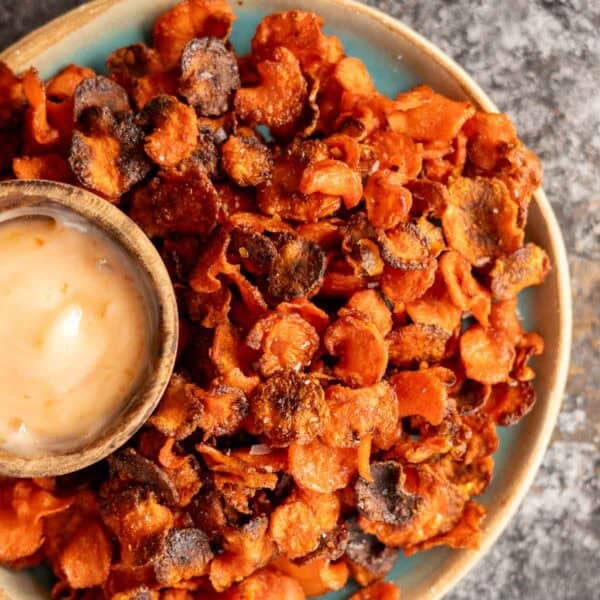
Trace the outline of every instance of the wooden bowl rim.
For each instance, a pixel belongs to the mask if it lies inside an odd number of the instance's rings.
[[[448,593],[489,550],[518,508],[533,481],[551,437],[560,409],[567,378],[571,347],[572,317],[571,292],[567,256],[563,239],[557,220],[542,188],[534,193],[534,200],[548,229],[558,277],[558,343],[555,349],[556,359],[552,379],[551,392],[545,400],[545,411],[540,417],[542,424],[530,455],[518,478],[511,487],[512,493],[500,509],[486,517],[486,524],[479,551],[464,550],[454,551],[452,556],[445,564],[445,568],[428,587],[420,587],[417,593],[412,596],[416,600],[438,600]],[[340,11],[348,11],[360,17],[376,21],[394,34],[426,55],[452,76],[466,95],[481,109],[488,112],[499,112],[497,107],[477,83],[452,59],[432,43],[400,21],[374,8],[361,4],[355,0],[321,0],[337,6]],[[0,54],[0,59],[12,64],[28,64],[45,48],[50,47],[63,36],[74,31],[111,7],[128,0],[94,0],[68,12],[29,34]],[[236,3],[230,0],[234,10]],[[251,5],[251,1],[243,4]]]
[[[109,202],[84,189],[66,184],[40,180],[8,180],[0,183],[0,211],[21,206],[18,201],[9,206],[2,206],[9,194],[25,197],[24,206],[30,205],[26,198],[32,199],[31,205],[35,206],[37,199],[45,199],[65,207],[93,223],[126,250],[149,284],[156,303],[158,320],[155,346],[153,350],[154,359],[149,372],[132,395],[130,405],[117,417],[118,421],[108,427],[83,447],[60,454],[28,458],[0,449],[0,474],[14,477],[42,477],[66,474],[83,468],[101,460],[126,443],[145,423],[156,407],[170,379],[175,363],[178,335],[178,316],[174,290],[169,275],[159,254],[145,233],[123,212]]]

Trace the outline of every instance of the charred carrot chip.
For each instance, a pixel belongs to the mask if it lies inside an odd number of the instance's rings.
[[[58,154],[47,154],[42,156],[14,158],[12,164],[14,174],[17,179],[42,179],[61,182],[70,182],[73,176],[66,160]]]
[[[467,376],[476,381],[487,384],[496,384],[507,380],[515,359],[515,351],[514,347],[503,333],[489,328],[485,328],[480,325],[473,325],[462,334],[460,340],[460,354]]]
[[[484,326],[488,325],[491,308],[491,298],[489,293],[472,275],[471,266],[468,261],[456,252],[452,250],[443,254],[439,261],[440,271],[445,282],[448,293],[456,306],[464,311],[470,311],[477,320]]]
[[[396,374],[390,379],[390,383],[394,389],[398,398],[400,417],[415,415],[420,415],[433,425],[439,425],[447,414],[448,408],[448,391],[444,382],[438,375],[435,369],[427,369],[419,371],[403,371]]]
[[[396,366],[410,366],[424,361],[429,363],[438,362],[445,356],[447,343],[451,336],[450,332],[435,325],[417,323],[413,323],[393,330],[387,338],[389,345],[389,357],[390,363]]]
[[[329,493],[347,486],[350,482],[357,470],[357,455],[355,449],[345,448],[332,448],[316,440],[314,440],[308,444],[291,443],[289,450],[289,465],[290,471],[297,485],[305,489],[321,493]]]
[[[410,91],[400,94],[396,100],[396,104],[399,110],[389,116],[390,125],[394,131],[405,134],[414,139],[423,141],[446,140],[451,140],[457,135],[464,124],[476,111],[469,102],[456,102],[436,93],[426,86],[420,86]]]
[[[206,235],[210,234],[217,224],[217,212],[219,201],[218,195],[210,180],[205,176],[197,179],[170,179],[162,177],[153,178],[148,184],[135,190],[133,194],[130,215],[142,228],[150,236],[164,236],[172,233]],[[213,289],[197,291],[217,291]]]
[[[536,397],[535,391],[532,384],[528,381],[514,383],[500,383],[492,387],[492,393],[490,398],[485,405],[483,410],[493,418],[498,425],[503,426],[510,426],[515,424],[532,410],[535,403]]]
[[[356,389],[352,389],[337,385],[333,385],[327,388],[326,396],[330,411],[330,416],[322,435],[323,440],[332,447],[350,447],[357,446],[361,440],[368,436],[373,436],[374,444],[381,448],[389,448],[394,442],[398,435],[398,422],[399,418],[398,401],[392,388],[385,381],[375,385]]]
[[[236,113],[242,120],[254,125],[258,124],[276,128],[286,126],[294,122],[301,114],[307,95],[307,85],[298,62],[294,55],[285,47],[276,47],[269,58],[259,63],[256,67],[260,77],[260,85],[250,88],[242,88],[236,92],[234,104]]]
[[[299,582],[293,577],[286,575],[280,571],[270,567],[255,572],[226,594],[227,600],[277,600],[281,598],[288,600],[305,600],[306,596]]]
[[[106,108],[114,115],[121,113],[127,113],[130,109],[130,104],[126,90],[114,81],[102,76],[95,76],[95,77],[83,79],[76,87],[73,94],[74,104],[74,112],[73,114],[75,121],[80,121],[87,109],[95,109]]]
[[[440,220],[449,202],[448,189],[441,183],[424,179],[417,179],[406,184],[407,189],[412,193],[412,212],[418,215],[429,215]]]
[[[179,87],[179,92],[202,116],[219,116],[226,112],[230,105],[233,94],[241,85],[237,61],[234,55],[225,45],[222,41],[213,37],[204,37],[200,39],[193,39],[184,47],[181,63],[182,74]]]
[[[216,557],[210,564],[209,578],[214,589],[218,591],[224,591],[234,583],[240,581],[269,562],[274,552],[273,544],[266,532],[269,525],[267,517],[263,515],[252,520],[238,529],[232,529],[225,532],[223,546],[225,551]]]
[[[312,560],[299,565],[299,561],[291,561],[283,557],[279,557],[272,562],[276,568],[282,572],[290,576],[299,583],[304,593],[309,597],[313,597],[343,588],[347,581],[349,575],[348,568],[344,561],[334,562],[321,558]]]
[[[239,137],[231,136],[221,148],[222,164],[225,171],[235,183],[243,187],[248,186],[256,186],[265,182],[270,178],[273,164],[270,150],[255,137]]]
[[[544,250],[532,243],[528,243],[508,256],[498,258],[490,274],[491,278],[491,290],[496,298],[506,300],[516,296],[522,290],[527,287],[542,284],[550,268],[550,262],[548,256]]]
[[[381,247],[381,253],[384,260],[387,264],[396,269],[426,269],[429,264],[430,254],[427,239],[417,226],[412,223],[399,223],[396,227],[385,232],[379,232],[378,236],[378,240]]]
[[[448,546],[455,549],[466,548],[475,550],[479,548],[481,534],[480,525],[486,513],[485,509],[479,504],[470,500],[465,506],[464,511],[460,519],[451,530],[446,533],[433,537],[419,544],[410,550],[409,555],[415,552],[429,549],[438,546]]]
[[[210,437],[231,434],[237,430],[248,413],[248,403],[244,394],[240,389],[223,386],[218,386],[210,391],[199,390],[198,395],[203,410],[197,425],[204,431],[205,440]]]
[[[424,269],[416,270],[410,270],[393,268],[388,265],[384,268],[383,274],[381,280],[381,289],[386,296],[395,303],[399,304],[416,301],[424,295],[434,283],[436,270],[438,265],[436,259],[430,258],[427,262]]]
[[[400,600],[400,589],[392,583],[384,582],[378,582],[380,583],[375,583],[363,589],[351,596],[350,600]]]
[[[483,384],[474,380],[466,379],[461,385],[458,391],[454,393],[458,413],[462,416],[478,412],[481,407],[484,406],[491,393],[491,386],[488,384]]]
[[[383,229],[390,229],[407,220],[412,204],[412,196],[409,190],[403,186],[403,178],[396,172],[388,170],[380,170],[370,176],[364,192],[368,219],[375,227]]]
[[[373,322],[379,330],[384,337],[392,330],[392,316],[389,308],[381,294],[374,290],[361,290],[353,294],[346,304],[347,308],[361,312]]]
[[[174,96],[161,95],[154,98],[146,104],[139,118],[141,125],[150,132],[146,134],[144,142],[144,150],[156,165],[167,167],[174,167],[186,158],[190,156],[196,147],[198,138],[196,114],[192,108],[180,102]]]
[[[311,163],[303,172],[299,188],[302,193],[307,194],[319,193],[331,196],[341,196],[345,207],[349,209],[353,208],[361,201],[363,189],[360,175],[341,161],[331,159],[327,159],[322,161]]]
[[[458,178],[449,187],[449,203],[444,212],[442,218],[444,233],[450,247],[456,250],[476,266],[483,264],[503,254],[510,253],[518,249],[523,241],[523,230],[517,226],[518,207],[509,196],[506,186],[500,180],[479,178],[472,179]]]
[[[259,368],[264,377],[268,377],[277,371],[290,369],[298,371],[308,365],[319,346],[319,336],[312,326],[297,314],[278,314],[274,313],[258,321],[248,335],[246,342],[248,346],[256,350],[261,350],[261,356],[259,360]]]
[[[168,68],[174,67],[179,60],[187,43],[194,38],[209,37],[228,39],[235,16],[228,4],[225,0],[183,0],[158,18],[154,24],[152,36],[154,46],[158,52],[164,65]]]
[[[260,23],[252,40],[252,56],[257,62],[267,58],[274,47],[283,46],[290,50],[298,60],[304,72],[316,77],[320,76],[329,66],[334,64],[342,58],[344,53],[339,40],[333,36],[325,36],[322,32],[323,20],[318,16],[312,13],[299,11],[287,11],[266,16]]]
[[[112,545],[108,536],[101,524],[95,520],[82,525],[69,540],[59,559],[60,569],[72,589],[79,589],[102,585],[107,579],[110,568],[112,553]]]
[[[411,319],[417,323],[434,325],[443,329],[449,332],[453,332],[460,326],[462,311],[455,306],[448,292],[447,287],[438,271],[434,282],[420,298],[406,304],[406,310]]]
[[[388,358],[388,350],[381,333],[373,323],[359,311],[344,308],[338,315],[338,318],[328,329],[324,337],[324,344],[327,351],[332,355],[338,358],[338,362],[334,369],[334,373],[345,383],[356,386],[366,386],[374,384],[381,380],[387,366]],[[363,356],[369,356],[369,361],[364,361]]]
[[[219,228],[209,240],[204,249],[189,277],[190,285],[194,291],[202,293],[211,293],[216,292],[221,289],[222,284],[218,277],[223,274],[228,273],[232,268],[227,259],[227,252],[230,242],[230,237],[223,229]]]
[[[250,399],[250,429],[253,433],[264,436],[274,446],[284,446],[293,441],[300,443],[308,443],[320,434],[330,413],[321,386],[312,377],[292,371],[279,371],[260,384]]]

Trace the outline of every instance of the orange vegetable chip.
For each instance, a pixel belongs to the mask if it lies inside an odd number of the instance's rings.
[[[420,145],[413,142],[410,137],[393,131],[378,131],[370,136],[369,143],[373,148],[380,162],[381,168],[390,169],[397,174],[396,179],[401,183],[405,183],[416,178],[421,170],[422,164],[422,149]]]
[[[407,183],[406,186],[412,195],[412,212],[418,215],[429,215],[440,220],[449,202],[448,188],[440,182],[423,179],[419,179]]]
[[[67,161],[59,155],[55,154],[46,154],[46,155],[31,157],[19,157],[13,159],[12,166],[14,174],[17,179],[41,179],[62,182],[70,182],[73,176]]]
[[[364,191],[368,219],[375,228],[390,229],[407,220],[412,204],[412,196],[409,190],[403,186],[403,177],[394,171],[383,169],[370,176]]]
[[[25,95],[28,105],[25,115],[26,137],[26,146],[28,150],[32,151],[51,148],[59,142],[59,131],[54,128],[48,123],[46,101],[47,99],[45,87],[39,76],[38,72],[34,68],[30,68],[24,75],[22,81],[23,91]]]
[[[378,291],[374,290],[362,290],[354,293],[345,305],[349,309],[361,312],[372,321],[384,337],[392,330],[392,318],[390,310],[384,299]]]
[[[338,314],[338,318],[327,330],[324,337],[324,345],[328,352],[339,359],[334,369],[334,373],[345,383],[356,386],[366,386],[374,384],[381,380],[387,366],[388,358],[388,350],[381,332],[363,313],[349,309],[343,309]],[[362,357],[369,357],[368,362]]]
[[[250,88],[246,87],[239,89],[236,93],[234,103],[236,113],[243,120],[254,125],[259,124],[274,128],[287,126],[294,122],[301,114],[307,95],[307,85],[297,60],[291,52],[284,47],[276,47],[269,58],[257,64],[257,70],[260,76],[260,85]]]
[[[305,489],[321,493],[329,493],[347,486],[350,482],[357,470],[357,455],[355,450],[348,448],[333,448],[325,445],[316,439],[307,444],[292,443],[289,448],[289,463],[290,471],[297,485]]]
[[[267,181],[271,175],[273,164],[270,150],[255,137],[239,137],[231,136],[221,148],[223,168],[235,183],[241,186],[256,186]]]
[[[542,284],[550,268],[550,260],[545,251],[535,244],[529,243],[508,256],[498,258],[490,274],[491,278],[491,290],[496,298],[506,300],[516,296],[522,290],[527,287]]]
[[[274,313],[258,321],[249,333],[246,342],[250,348],[261,351],[259,362],[259,369],[266,378],[277,371],[290,369],[298,371],[310,364],[312,358],[319,346],[319,336],[313,327],[298,314],[280,314]]]
[[[508,300],[494,302],[491,307],[490,322],[492,328],[503,333],[513,344],[517,344],[522,337],[523,331],[517,313],[518,306],[516,297]]]
[[[305,298],[301,297],[295,298],[288,302],[281,302],[277,307],[277,311],[286,314],[297,314],[303,318],[306,322],[310,323],[321,336],[331,321],[327,313]]]
[[[390,383],[395,390],[398,401],[400,417],[420,415],[433,425],[439,425],[447,414],[448,408],[448,394],[447,387],[435,369],[425,369],[420,371],[402,371],[392,376]]]
[[[444,233],[449,245],[460,253],[474,265],[481,265],[503,254],[512,252],[519,248],[523,239],[523,230],[517,226],[518,207],[512,200],[505,185],[500,180],[479,178],[472,179],[458,178],[449,187],[449,203],[442,217]]]
[[[226,594],[226,600],[278,600],[281,598],[288,600],[305,600],[306,596],[299,582],[294,578],[286,575],[278,570],[271,568],[267,568],[256,572],[250,576]]]
[[[337,385],[333,385],[327,388],[326,395],[330,410],[330,416],[322,435],[324,442],[333,447],[348,447],[357,446],[361,440],[370,435],[374,436],[374,444],[381,448],[389,448],[394,442],[398,434],[398,401],[392,388],[386,381],[371,386],[356,389],[352,389]]]
[[[229,35],[235,16],[226,0],[183,0],[156,20],[153,30],[153,44],[159,54],[165,67],[170,68],[176,65],[180,58],[186,44],[194,38],[211,37],[226,39]]]
[[[290,576],[300,584],[305,594],[309,597],[313,597],[343,588],[347,581],[349,575],[348,568],[343,560],[333,563],[325,559],[316,559],[300,565],[283,557],[279,557],[272,563],[276,568]]]
[[[468,139],[468,154],[470,162],[477,168],[485,172],[492,172],[497,171],[501,160],[505,157],[506,151],[517,143],[517,135],[514,126],[506,114],[493,114],[478,112],[465,123],[464,131]]]
[[[237,388],[222,386],[207,391],[199,389],[198,394],[203,411],[197,425],[204,431],[204,438],[231,434],[239,428],[248,411],[248,402],[243,392]]]
[[[503,333],[477,324],[473,325],[462,334],[460,340],[460,354],[467,376],[473,380],[488,384],[496,384],[507,380],[515,359],[515,350],[513,346]]]
[[[434,283],[438,263],[433,257],[427,261],[424,269],[416,270],[394,268],[388,265],[385,266],[381,280],[381,289],[386,296],[396,304],[401,304],[409,302],[413,302],[421,298]]]
[[[380,232],[378,238],[381,248],[381,253],[385,262],[394,268],[401,269],[425,269],[429,266],[430,253],[427,239],[421,231],[418,226],[412,223],[400,223],[395,227],[385,232]]]
[[[311,163],[303,172],[299,188],[302,193],[307,194],[319,193],[331,196],[341,196],[345,207],[349,209],[353,208],[361,201],[363,189],[360,175],[341,161],[330,159]]]
[[[400,600],[400,589],[394,584],[386,582],[377,582],[363,589],[351,596],[350,600]]]
[[[435,325],[418,323],[412,323],[399,328],[392,331],[387,339],[389,343],[389,355],[390,363],[396,366],[408,366],[425,361],[429,363],[438,362],[445,356],[447,344],[451,336],[450,332]]]
[[[450,296],[455,305],[463,311],[470,311],[483,326],[487,326],[491,309],[491,298],[489,293],[472,275],[471,266],[468,261],[455,251],[451,250],[443,254],[439,260],[440,270]]]
[[[531,411],[535,403],[536,398],[535,389],[530,381],[512,383],[500,383],[492,387],[492,393],[490,398],[483,409],[495,420],[498,425],[505,426],[510,426],[515,424],[522,418]]]

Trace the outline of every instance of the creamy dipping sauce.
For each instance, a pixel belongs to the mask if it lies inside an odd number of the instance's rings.
[[[57,211],[50,217],[27,217],[0,223],[0,447],[23,456],[32,456],[73,449],[96,437],[102,429],[124,409],[133,389],[149,366],[148,318],[138,277],[131,257],[106,235],[77,216]]]

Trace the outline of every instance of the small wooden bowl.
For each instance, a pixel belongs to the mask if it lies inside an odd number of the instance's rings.
[[[78,470],[101,460],[127,442],[146,421],[157,405],[170,378],[175,363],[178,335],[178,315],[174,291],[168,273],[156,249],[138,226],[121,211],[107,201],[85,190],[68,185],[39,180],[23,181],[0,182],[0,217],[8,211],[34,215],[50,207],[75,213],[100,229],[122,247],[133,258],[132,264],[138,267],[149,325],[150,361],[148,373],[134,388],[124,403],[123,410],[94,440],[67,452],[29,458],[0,449],[0,474],[16,477],[39,477],[60,475]]]

